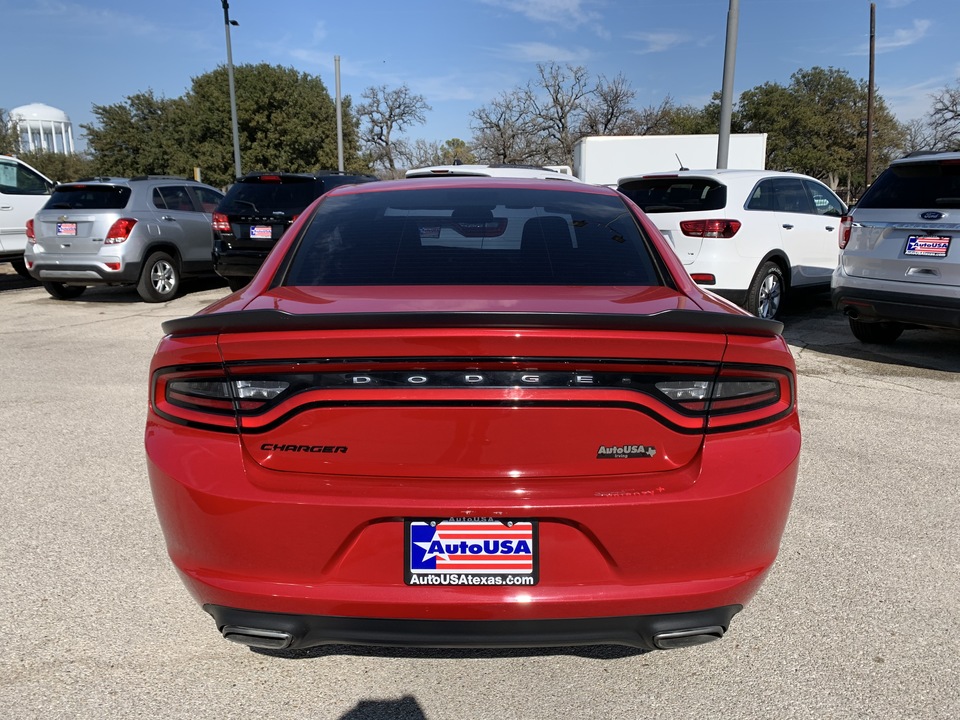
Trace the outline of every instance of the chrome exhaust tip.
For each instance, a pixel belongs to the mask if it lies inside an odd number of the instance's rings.
[[[229,625],[224,625],[221,631],[224,638],[233,642],[253,647],[278,650],[287,648],[293,642],[293,635],[288,632],[261,628],[257,628]]]
[[[673,649],[690,647],[703,644],[721,639],[724,634],[724,628],[720,626],[711,626],[658,633],[653,638],[653,644],[659,649]]]

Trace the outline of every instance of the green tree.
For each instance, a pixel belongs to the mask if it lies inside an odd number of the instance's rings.
[[[20,135],[18,125],[14,123],[5,109],[0,108],[0,154],[14,155],[18,153],[20,149]]]
[[[190,90],[178,99],[157,98],[151,90],[128,97],[125,102],[93,108],[98,123],[84,126],[98,173],[113,175],[159,174],[190,176],[198,166],[203,180],[216,186],[227,186],[234,178],[232,126],[227,68],[221,67],[192,79]],[[235,66],[235,80],[240,148],[243,171],[278,170],[298,172],[337,168],[338,160],[335,104],[320,78],[288,68],[264,64]],[[353,172],[367,172],[370,166],[358,153],[358,125],[348,96],[342,103],[345,170]]]
[[[54,181],[60,183],[73,181],[96,174],[92,159],[86,155],[77,153],[69,154],[40,151],[20,153],[21,159]]]
[[[856,195],[865,185],[866,145],[867,83],[850,78],[846,71],[830,68],[814,67],[794,73],[788,86],[768,82],[743,93],[738,102],[737,115],[742,132],[768,132],[767,166],[771,169],[802,172],[822,179],[835,189],[844,180]],[[898,154],[906,140],[906,130],[889,111],[882,97],[875,93],[873,129],[874,166],[883,167]]]

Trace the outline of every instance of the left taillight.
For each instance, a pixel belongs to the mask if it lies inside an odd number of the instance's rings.
[[[839,237],[838,240],[840,249],[845,249],[850,239],[852,228],[852,216],[846,215],[840,219]]]
[[[158,415],[174,422],[213,429],[232,430],[236,428],[238,413],[255,412],[276,399],[291,385],[286,380],[253,378],[229,379],[220,368],[208,370],[181,370],[159,371],[155,374],[152,392],[152,404]]]
[[[228,233],[232,232],[231,224],[230,224],[228,216],[219,212],[213,212],[212,225],[215,231],[223,233]]]
[[[714,238],[733,238],[739,230],[742,224],[740,221],[733,219],[706,219],[704,220],[689,220],[680,222],[680,228],[683,234],[691,237]]]
[[[34,219],[31,218],[26,221],[25,232],[28,242],[32,244],[36,244],[36,240],[34,226]]]

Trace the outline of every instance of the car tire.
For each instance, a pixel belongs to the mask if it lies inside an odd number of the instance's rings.
[[[166,252],[159,251],[151,254],[144,265],[136,290],[145,302],[163,302],[171,300],[178,294],[181,285],[179,269],[174,259]]]
[[[226,278],[229,289],[233,292],[237,291],[247,286],[251,278],[241,277],[229,277]]]
[[[761,318],[774,320],[778,316],[786,293],[786,286],[782,269],[775,262],[767,261],[761,265],[750,284],[747,292],[746,303],[746,309],[751,313]]]
[[[33,280],[32,276],[29,273],[23,260],[10,260],[11,264],[16,273],[24,279]]]
[[[66,300],[78,297],[86,291],[86,286],[68,285],[58,282],[53,282],[49,281],[41,283],[44,289],[53,297],[59,300]]]
[[[904,326],[900,323],[887,321],[875,322],[865,322],[848,317],[850,328],[854,336],[862,342],[876,344],[890,344],[896,341],[904,330]]]

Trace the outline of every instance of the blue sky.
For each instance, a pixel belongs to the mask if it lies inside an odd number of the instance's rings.
[[[234,63],[274,63],[319,76],[334,94],[334,55],[341,56],[341,92],[356,99],[370,85],[407,85],[432,105],[426,124],[412,129],[407,137],[441,141],[454,137],[470,141],[470,111],[536,76],[536,63],[552,61],[584,66],[592,76],[624,74],[637,92],[636,106],[658,105],[668,94],[676,103],[703,106],[721,86],[728,0],[248,0],[230,0],[231,17],[240,23],[231,32]],[[7,110],[36,101],[57,107],[69,114],[78,137],[80,124],[93,122],[92,105],[120,103],[126,96],[151,89],[160,96],[178,97],[188,89],[191,79],[226,62],[222,4],[217,0],[0,0],[4,66],[0,107]],[[868,78],[869,0],[741,0],[734,95],[768,81],[786,84],[793,72],[815,66],[842,68],[856,79]],[[902,122],[925,114],[931,106],[930,94],[960,78],[960,0],[876,0],[876,84],[881,95]]]

